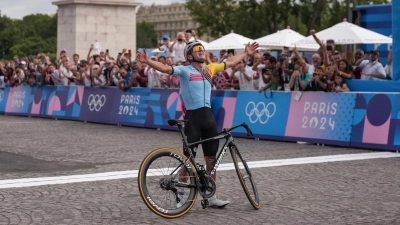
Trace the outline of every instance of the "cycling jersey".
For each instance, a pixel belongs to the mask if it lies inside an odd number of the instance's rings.
[[[173,69],[172,74],[180,76],[181,92],[181,97],[183,100],[186,110],[192,110],[197,109],[203,107],[207,107],[211,108],[211,85],[210,81],[212,76],[216,74],[225,70],[226,65],[224,62],[219,64],[215,63],[208,64],[201,72],[192,65],[184,66],[180,66],[172,67]]]

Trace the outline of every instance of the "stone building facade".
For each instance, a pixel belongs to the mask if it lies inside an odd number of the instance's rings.
[[[160,40],[164,34],[168,34],[173,41],[176,37],[177,33],[182,31],[186,29],[195,29],[200,25],[193,21],[189,11],[184,4],[174,3],[176,4],[164,5],[141,6],[137,13],[137,22],[139,23],[143,21],[153,24]],[[207,36],[208,35],[204,35],[198,38],[207,42],[214,40]]]
[[[66,48],[69,56],[72,56],[73,53],[78,53],[82,58],[86,58],[90,46],[97,40],[100,44],[103,50],[108,49],[111,56],[116,57],[123,48],[131,49],[134,53],[136,49],[136,8],[142,4],[131,0],[59,0],[52,3],[58,6],[58,22],[57,45],[58,54],[62,48]]]

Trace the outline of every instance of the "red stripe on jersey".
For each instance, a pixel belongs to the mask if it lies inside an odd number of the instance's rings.
[[[201,81],[206,79],[201,75],[197,74],[190,74],[190,78],[189,81],[197,81],[201,80]]]

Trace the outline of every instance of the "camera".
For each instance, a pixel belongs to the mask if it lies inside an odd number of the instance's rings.
[[[284,58],[280,58],[279,61],[281,65],[284,63],[285,59]]]
[[[332,51],[332,46],[326,46],[326,47],[328,51]]]
[[[314,72],[313,75],[313,77],[317,76],[317,73]]]
[[[263,75],[264,74],[265,74],[267,70],[268,69],[264,68],[261,70]]]

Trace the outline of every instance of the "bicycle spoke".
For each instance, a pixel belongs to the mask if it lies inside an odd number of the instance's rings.
[[[175,218],[182,215],[182,213],[186,213],[189,209],[193,207],[198,192],[196,184],[197,178],[193,169],[194,167],[189,161],[190,167],[187,168],[188,174],[184,176],[180,176],[182,169],[187,167],[178,158],[173,157],[173,154],[182,154],[172,149],[157,149],[149,154],[145,161],[141,165],[138,179],[140,192],[142,198],[148,207],[157,214],[166,218]],[[177,208],[177,194],[176,189],[181,187],[183,188],[183,197],[180,202],[182,205]],[[186,182],[178,182],[183,179]]]

